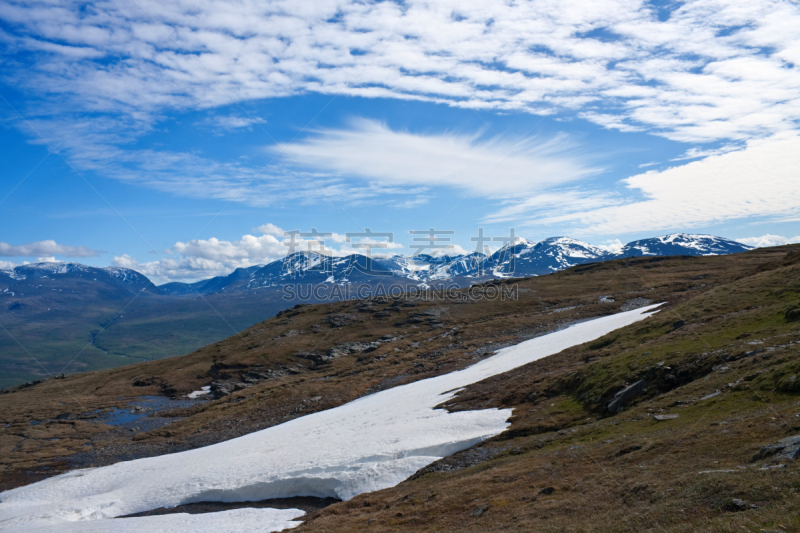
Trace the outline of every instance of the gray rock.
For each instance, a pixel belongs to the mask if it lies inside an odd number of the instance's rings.
[[[628,311],[642,307],[643,307],[652,303],[652,300],[647,299],[643,298],[635,298],[626,301],[621,307],[621,311]]]
[[[346,355],[350,355],[367,351],[371,349],[377,348],[378,344],[377,342],[366,343],[360,342],[351,342],[338,345],[333,347],[328,350],[327,355],[330,359]]]
[[[328,354],[322,354],[318,352],[310,351],[301,351],[294,354],[297,357],[311,361],[316,364],[323,364],[333,359],[336,355],[330,355],[331,349]]]
[[[777,459],[782,460],[797,460],[800,456],[800,445],[793,445],[785,448],[776,455]]]
[[[755,454],[751,460],[752,462],[764,459],[776,455],[778,460],[796,460],[800,455],[800,435],[783,438],[776,443],[764,447]]]
[[[484,504],[477,507],[470,512],[470,516],[480,517],[488,508],[488,504]]]
[[[641,394],[645,389],[647,385],[646,380],[640,380],[616,393],[612,401],[607,406],[608,410],[615,412],[621,412],[626,404],[631,400]]]
[[[666,420],[675,419],[679,417],[679,415],[675,414],[655,414],[657,415],[653,415],[653,418],[658,421],[662,421]]]
[[[333,314],[326,318],[331,328],[332,327],[342,327],[347,326],[353,323],[361,320],[358,316],[350,314]]]

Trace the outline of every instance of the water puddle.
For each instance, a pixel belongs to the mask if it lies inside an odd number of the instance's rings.
[[[99,410],[92,413],[96,422],[134,431],[148,431],[159,428],[171,423],[182,419],[182,417],[165,417],[158,414],[164,411],[190,407],[206,402],[206,398],[193,398],[173,399],[161,396],[144,396],[130,402],[126,407],[120,408],[116,407],[108,410]]]

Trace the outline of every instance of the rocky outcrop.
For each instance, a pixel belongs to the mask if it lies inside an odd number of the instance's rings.
[[[622,411],[627,403],[634,398],[640,395],[645,389],[647,385],[646,380],[640,380],[616,393],[612,401],[607,406],[608,410],[614,412],[618,412]]]
[[[757,461],[773,457],[778,460],[795,460],[800,458],[800,435],[783,438],[776,443],[764,447],[751,458],[751,462]]]
[[[261,367],[249,368],[245,368],[227,367],[224,365],[213,364],[210,373],[212,377],[212,382],[210,386],[210,391],[215,400],[231,394],[236,391],[244,389],[269,379],[276,379],[289,374],[298,373],[295,369],[289,367],[280,369],[270,369]]]
[[[333,314],[327,317],[327,321],[332,328],[344,327],[356,322],[360,322],[362,319],[356,315],[352,314]]]
[[[360,353],[368,353],[373,351],[378,348],[382,344],[395,341],[402,338],[387,334],[372,342],[350,342],[335,346],[329,349],[326,355],[328,361],[329,360],[346,355],[352,355]]]
[[[432,308],[419,313],[414,313],[406,320],[405,324],[426,324],[433,328],[439,327],[443,327],[444,325],[439,317],[445,312],[447,308]],[[398,325],[403,325],[403,323],[399,323]]]

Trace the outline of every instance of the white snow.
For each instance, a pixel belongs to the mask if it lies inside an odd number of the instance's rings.
[[[209,531],[218,533],[271,532],[296,527],[303,522],[293,520],[305,514],[302,510],[295,509],[244,508],[218,512],[195,514],[180,513],[143,517],[114,519],[110,521],[106,520],[78,521],[60,523],[58,531],[62,533],[124,533],[163,533]],[[15,533],[37,533],[42,530],[35,523],[14,528]]]
[[[117,278],[124,282],[129,282],[136,281],[140,277],[139,273],[130,269],[121,267],[106,267],[102,269],[112,276]]]
[[[592,320],[500,350],[497,354],[463,370],[386,390],[354,401],[337,408],[301,417],[283,424],[211,446],[173,454],[117,463],[109,466],[70,472],[0,494],[0,530],[49,532],[78,531],[128,531],[126,523],[147,525],[146,518],[107,521],[118,516],[199,501],[249,501],[302,495],[348,499],[358,494],[394,486],[433,461],[467,448],[507,429],[511,408],[449,413],[433,407],[452,398],[459,388],[591,340],[650,316],[655,305]],[[169,531],[220,532],[221,513],[209,513],[196,520],[184,514],[161,519],[171,521]],[[250,521],[236,531],[270,531]],[[89,519],[101,521],[90,529],[84,527]],[[284,522],[271,530],[286,527]]]
[[[210,384],[209,386],[205,386],[201,387],[201,390],[191,392],[186,396],[191,399],[196,399],[199,397],[207,395],[211,392],[210,389]]]

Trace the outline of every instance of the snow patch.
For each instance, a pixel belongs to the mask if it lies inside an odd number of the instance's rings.
[[[197,514],[179,513],[144,517],[114,519],[113,521],[84,521],[66,522],[59,525],[59,531],[65,533],[107,533],[111,530],[115,533],[149,533],[214,531],[216,533],[239,533],[244,531],[263,532],[278,531],[296,527],[303,522],[293,520],[305,514],[304,511],[296,509],[243,508],[213,513]],[[40,532],[37,525],[24,525],[13,530],[20,533]]]
[[[196,399],[202,396],[204,396],[210,394],[211,385],[208,386],[205,386],[201,387],[201,390],[191,392],[186,396],[191,399]]]

